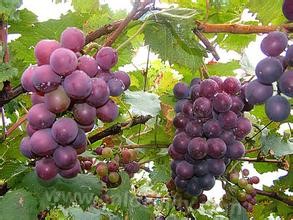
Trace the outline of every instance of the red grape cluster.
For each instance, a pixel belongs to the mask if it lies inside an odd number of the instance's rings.
[[[27,137],[22,140],[20,149],[24,156],[37,159],[36,166],[36,172],[39,178],[46,180],[51,180],[58,174],[66,178],[71,178],[76,176],[80,170],[80,163],[77,159],[77,155],[85,151],[87,144],[85,132],[91,131],[95,125],[96,117],[103,122],[113,122],[118,115],[118,106],[109,96],[118,96],[130,86],[130,77],[124,72],[120,71],[112,73],[110,70],[116,64],[118,59],[117,52],[110,47],[104,47],[99,50],[94,58],[87,55],[80,55],[79,51],[85,46],[85,36],[82,31],[73,27],[64,30],[61,35],[60,43],[55,40],[42,40],[37,43],[34,50],[37,64],[29,67],[25,70],[21,78],[22,85],[25,90],[32,93],[31,98],[33,106],[28,113]]]
[[[114,154],[112,148],[102,146],[95,149],[96,154],[101,156],[101,160],[96,166],[96,172],[103,182],[107,184],[107,187],[113,188],[118,186],[121,184],[120,167],[124,167],[124,171],[126,171],[129,175],[131,177],[140,170],[140,166],[138,162],[136,162],[137,158],[137,154],[135,150],[131,149],[122,149],[119,153],[114,156]]]
[[[196,197],[193,196],[188,193],[186,193],[183,191],[177,188],[173,179],[170,179],[166,184],[169,194],[177,211],[181,211],[185,212],[189,209],[187,208],[190,207],[194,209],[199,209],[201,203],[202,204],[203,204],[207,202],[207,197],[206,195],[202,193]]]
[[[250,121],[241,114],[245,109],[245,101],[240,81],[232,77],[228,77],[224,81],[218,77],[212,77],[202,81],[196,78],[191,81],[190,88],[187,84],[180,82],[176,84],[173,90],[175,97],[179,99],[175,107],[177,114],[174,119],[173,123],[177,130],[172,143],[169,148],[169,154],[173,160],[171,163],[172,177],[176,186],[185,192],[193,196],[198,196],[205,190],[211,190],[215,184],[215,177],[222,175],[225,171],[227,163],[232,159],[237,159],[243,156],[245,152],[244,146],[240,141],[246,137],[250,132],[252,127]]]
[[[261,49],[264,54],[268,56],[259,62],[256,67],[255,72],[257,79],[254,80],[248,83],[245,90],[245,95],[248,103],[252,105],[265,103],[265,112],[269,119],[273,121],[279,122],[287,119],[290,114],[291,108],[290,104],[287,98],[281,95],[282,94],[289,97],[293,97],[293,72],[289,67],[293,66],[293,45],[288,47],[288,40],[286,34],[278,31],[275,31],[268,34],[261,42]],[[273,83],[277,82],[278,94],[273,95],[274,91]],[[280,55],[287,47],[287,49],[285,57]]]
[[[235,184],[231,189],[226,192],[230,192],[229,193],[224,195],[220,205],[224,208],[231,202],[232,196],[236,197],[237,199],[240,203],[248,212],[252,212],[253,211],[253,207],[256,203],[256,191],[253,186],[253,184],[258,184],[260,179],[256,176],[248,177],[249,173],[248,169],[243,169],[242,172],[242,178],[239,177],[239,172],[235,171],[229,174],[229,181]]]

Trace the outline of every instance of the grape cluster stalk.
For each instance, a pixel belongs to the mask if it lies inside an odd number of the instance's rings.
[[[257,65],[255,69],[255,74],[257,78],[246,85],[245,95],[249,104],[253,105],[260,104],[265,104],[265,111],[267,116],[271,121],[280,122],[286,120],[289,116],[291,111],[291,107],[288,99],[293,97],[293,71],[290,69],[293,65],[293,45],[288,46],[288,39],[285,33],[277,31],[275,31],[268,34],[261,42],[261,50],[267,57],[261,60]],[[285,56],[280,55],[285,51]]]
[[[130,77],[124,71],[111,72],[111,68],[117,64],[118,56],[116,50],[110,47],[102,47],[94,57],[86,55],[81,55],[79,51],[85,46],[85,36],[82,31],[74,27],[69,27],[62,32],[60,41],[45,39],[38,42],[34,48],[34,52],[37,64],[29,66],[24,72],[21,78],[21,82],[24,89],[31,93],[32,108],[28,111],[27,137],[23,138],[20,145],[20,150],[25,157],[32,159],[36,159],[36,165],[35,170],[38,177],[45,181],[53,180],[58,174],[65,178],[73,178],[80,172],[81,168],[77,155],[82,153],[86,150],[87,144],[86,132],[90,131],[95,127],[97,118],[105,123],[114,121],[117,117],[119,113],[119,109],[117,105],[111,97],[119,96],[130,87]]]
[[[175,85],[173,91],[175,96],[178,100],[175,106],[176,115],[173,121],[176,131],[173,142],[169,147],[169,155],[173,159],[171,163],[172,179],[178,191],[193,197],[202,196],[203,191],[211,190],[214,187],[216,178],[224,174],[227,165],[231,159],[236,159],[240,158],[245,154],[245,150],[244,146],[241,142],[250,132],[252,128],[251,122],[242,113],[251,109],[251,107],[246,101],[244,92],[245,86],[242,86],[239,80],[233,77],[229,77],[224,80],[215,76],[208,79],[202,80],[195,78],[191,81],[190,85],[180,82]],[[196,206],[200,206],[198,202]]]

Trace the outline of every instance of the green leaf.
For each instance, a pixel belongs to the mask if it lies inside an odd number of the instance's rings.
[[[129,175],[122,171],[121,175],[122,181],[121,185],[116,188],[112,189],[111,188],[108,192],[112,199],[112,203],[118,206],[121,210],[122,211],[127,214],[130,220],[136,220],[138,219],[143,220],[147,220],[152,219],[152,208],[150,207],[146,207],[140,204],[137,200],[137,198],[130,193],[130,181],[128,176]]]
[[[72,4],[75,10],[80,12],[83,13],[90,13],[95,11],[98,10],[99,6],[99,1],[95,0],[72,0]]]
[[[248,217],[245,209],[237,202],[238,203],[233,203],[231,206],[230,214],[229,219],[246,220],[248,220]]]
[[[175,9],[168,11],[168,13],[158,13],[151,17],[156,21],[146,20],[147,24],[144,30],[146,44],[150,45],[151,49],[155,52],[159,54],[161,59],[165,61],[169,61],[171,64],[175,64],[182,65],[194,71],[201,66],[203,61],[203,57],[207,55],[203,48],[198,42],[195,36],[192,31],[194,27],[194,19],[192,15],[193,11],[188,11],[189,16],[182,16],[182,13],[184,13],[184,9]]]
[[[235,61],[235,60],[228,63],[215,63],[209,64],[207,65],[208,71],[210,76],[216,75],[217,76],[232,76],[236,74],[234,73],[233,72],[233,71],[240,68],[241,67],[239,63],[239,61]]]
[[[0,13],[4,15],[4,16],[9,18],[10,19],[15,19],[16,13],[16,9],[20,7],[22,3],[22,0],[1,0],[0,3]]]
[[[1,214],[0,219],[3,220],[20,220],[18,219],[27,220],[37,219],[38,209],[38,202],[36,198],[29,192],[24,190],[25,189],[18,189],[20,190],[11,191],[7,193],[6,193],[4,197],[0,198],[0,206]]]
[[[283,155],[293,154],[293,143],[289,140],[286,141],[282,139],[282,137],[275,134],[270,134],[266,136],[262,136],[261,140],[262,142],[262,150],[265,154],[266,153],[270,150],[272,150],[273,151],[275,156],[278,157],[285,156]]]
[[[278,170],[278,168],[277,164],[271,163],[254,163],[253,165],[257,172],[261,174],[269,172],[273,172]]]
[[[106,219],[117,220],[121,219],[119,217],[114,215],[113,213],[105,211],[101,209],[94,209],[96,208],[91,207],[86,211],[76,207],[70,207],[66,209],[62,209],[62,212],[67,216],[73,217],[72,218],[72,220],[79,220],[81,219],[85,220],[102,219]]]
[[[153,170],[150,174],[150,178],[151,178],[153,184],[160,183],[166,183],[170,178],[171,174],[170,165],[170,161],[169,156],[163,158],[159,160],[157,160],[155,161]]]
[[[70,206],[72,203],[76,203],[80,205],[80,207],[84,209],[92,205],[95,196],[99,195],[101,190],[102,185],[101,184],[97,177],[91,174],[80,174],[76,177],[71,179],[66,179],[59,177],[49,183],[45,183],[38,179],[35,172],[31,172],[24,177],[21,186],[32,192],[39,199],[41,209],[45,209],[52,206],[57,205],[62,205],[66,207]]]
[[[257,17],[264,25],[271,24],[280,24],[285,22],[286,20],[282,12],[282,8],[283,0],[260,0],[254,1],[256,0],[250,0],[247,6],[252,12],[257,13]]]
[[[238,35],[232,34],[219,34],[216,40],[218,42],[219,46],[225,49],[230,50],[234,50],[238,52],[242,52],[243,51],[245,47],[247,47],[250,42],[255,40],[256,39],[256,35],[254,34],[236,34]]]
[[[18,70],[16,68],[12,67],[10,63],[1,63],[0,66],[0,82],[2,82],[6,80],[12,79],[13,77],[17,76],[18,72]]]
[[[159,98],[160,97],[155,94],[150,93],[141,91],[133,91],[135,92],[129,91],[125,91],[125,102],[131,105],[131,109],[135,114],[144,115],[149,115],[156,116],[160,111],[160,102]]]

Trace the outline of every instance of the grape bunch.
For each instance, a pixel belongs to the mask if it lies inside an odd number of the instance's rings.
[[[202,204],[203,204],[207,202],[207,197],[206,195],[202,193],[196,197],[189,194],[190,193],[185,193],[185,192],[177,188],[175,183],[173,179],[170,179],[166,184],[169,194],[172,200],[176,210],[179,211],[185,212],[188,211],[189,206],[190,207],[193,209],[199,209],[201,203]]]
[[[96,173],[100,178],[109,188],[113,188],[118,186],[121,184],[120,167],[123,167],[130,177],[131,177],[140,170],[140,166],[137,161],[137,152],[133,149],[123,149],[115,154],[114,152],[116,149],[114,150],[110,147],[101,146],[101,147],[96,148],[95,153],[100,156],[100,162],[96,166]]]
[[[80,171],[81,167],[77,155],[85,151],[87,146],[86,133],[92,130],[96,123],[96,117],[103,122],[113,122],[119,113],[118,106],[110,97],[118,96],[130,86],[130,79],[127,73],[121,71],[111,72],[111,68],[116,65],[118,58],[117,52],[110,47],[104,47],[99,50],[94,58],[87,55],[81,55],[79,51],[85,46],[85,34],[80,30],[73,27],[69,27],[62,32],[60,42],[48,39],[39,41],[34,48],[34,52],[37,64],[29,66],[24,72],[21,78],[21,82],[24,89],[31,93],[31,99],[33,106],[29,111],[27,117],[28,122],[27,129],[28,136],[23,139],[20,145],[20,150],[23,155],[31,159],[33,158],[37,160],[35,169],[38,177],[43,180],[47,181],[52,179],[58,174],[65,178],[71,178],[76,176]],[[89,162],[86,162],[87,166],[89,166]]]
[[[293,4],[292,0],[284,0],[283,4],[282,9],[284,15],[289,21],[293,21]]]
[[[176,115],[173,121],[176,131],[174,139],[168,150],[169,154],[173,160],[171,161],[172,179],[174,180],[176,187],[193,196],[197,196],[201,195],[203,191],[212,189],[215,184],[215,178],[221,175],[225,172],[226,166],[232,159],[237,159],[243,156],[245,152],[244,146],[240,141],[246,137],[250,132],[252,127],[251,122],[243,116],[243,112],[247,109],[243,92],[243,87],[238,79],[231,77],[226,78],[224,81],[218,77],[212,77],[209,79],[201,80],[196,78],[191,81],[190,86],[184,83],[180,82],[175,85],[173,91],[175,96],[178,100],[175,106]]]
[[[288,43],[287,35],[279,31],[275,31],[268,34],[261,42],[261,49],[264,54],[268,56],[258,63],[255,69],[256,79],[248,83],[245,90],[245,95],[248,103],[252,105],[265,103],[265,112],[269,119],[276,122],[280,122],[287,119],[290,115],[291,107],[289,101],[285,96],[289,97],[293,97],[293,71],[289,68],[293,66],[293,45],[287,47]],[[276,95],[274,95],[274,88],[273,84],[277,85],[278,90]],[[279,55],[287,48],[286,57]]]
[[[242,172],[242,178],[240,178],[239,173],[240,172],[235,171],[231,172],[229,176],[229,178],[230,182],[236,184],[229,189],[231,190],[227,190],[225,191],[229,193],[224,195],[222,200],[220,204],[221,207],[224,208],[230,203],[233,197],[236,197],[237,199],[240,203],[248,212],[252,212],[253,211],[253,207],[256,203],[256,191],[253,186],[253,184],[258,184],[260,179],[256,176],[248,177],[249,173],[248,169],[243,169]]]

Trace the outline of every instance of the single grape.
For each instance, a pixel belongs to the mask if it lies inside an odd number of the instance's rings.
[[[44,103],[45,101],[45,96],[39,93],[32,93],[31,95],[31,99],[32,105],[38,104],[40,103]]]
[[[173,144],[171,144],[168,149],[168,153],[171,158],[175,160],[183,160],[185,158],[184,154],[179,153],[174,149]]]
[[[241,88],[241,84],[239,80],[233,77],[229,77],[225,79],[222,85],[222,89],[227,93],[231,95],[236,95],[239,91],[240,93]]]
[[[180,82],[176,84],[173,89],[174,96],[179,99],[183,99],[188,97],[189,93],[189,88],[187,84],[182,82]]]
[[[201,79],[196,77],[197,78],[193,78],[190,83],[190,87],[194,86],[192,85],[200,84],[201,83]]]
[[[62,32],[60,41],[62,46],[63,47],[71,50],[75,52],[79,52],[83,47],[85,44],[85,36],[82,31],[75,27],[68,27]]]
[[[232,106],[232,100],[230,96],[226,93],[217,93],[214,97],[212,101],[213,107],[217,112],[225,112],[229,111]]]
[[[40,103],[33,106],[32,107],[29,111],[28,114],[27,119],[30,125],[35,129],[42,129],[51,127],[55,120],[56,116],[56,115],[47,110],[47,109],[44,103]]]
[[[241,142],[237,141],[233,142],[232,144],[228,145],[227,146],[227,153],[226,153],[228,157],[230,157],[232,159],[236,159],[240,158],[245,154],[245,150],[244,146]]]
[[[179,162],[176,168],[176,174],[182,179],[188,179],[192,177],[194,173],[193,170],[193,165],[185,161],[180,161],[182,162]]]
[[[96,167],[96,171],[99,176],[102,177],[108,175],[108,169],[107,164],[103,162],[99,162]]]
[[[36,44],[36,45],[34,49],[34,54],[36,58],[37,62],[40,67],[40,65],[49,64],[50,62],[50,57],[53,51],[61,47],[60,43],[58,41],[54,40],[45,39],[40,41]]]
[[[178,134],[174,137],[173,142],[173,146],[175,150],[179,153],[184,154],[186,153],[188,148],[188,144],[190,140],[190,137],[187,136],[186,133],[182,132]]]
[[[214,119],[212,119],[203,124],[203,131],[206,137],[212,138],[219,137],[221,135],[222,131],[222,129],[218,120]]]
[[[198,201],[203,204],[207,202],[207,196],[205,194],[201,194],[200,196],[199,194]]]
[[[269,57],[265,58],[258,63],[255,69],[255,71],[258,81],[261,83],[270,85],[272,83],[278,80],[282,74],[283,72],[283,67],[282,65],[277,58],[272,57]]]
[[[270,57],[275,57],[281,54],[286,48],[288,43],[288,39],[285,33],[278,31],[275,31],[271,32],[262,40],[261,45],[261,49],[264,54]]]
[[[135,173],[139,172],[140,166],[138,162],[133,161],[125,165],[125,170],[126,172],[132,174],[130,173]]]
[[[191,195],[193,196],[197,196],[201,194],[202,193],[202,189],[199,183],[199,182],[198,178],[192,178],[189,182],[186,188],[186,192]]]
[[[200,97],[196,99],[193,104],[193,111],[195,116],[201,118],[210,117],[212,113],[212,104],[210,100],[204,97]]]
[[[122,160],[124,164],[126,164],[130,162],[132,162],[131,154],[130,149],[123,149],[121,152]]]
[[[251,193],[254,191],[254,187],[250,184],[247,184],[245,188],[245,191],[250,194]]]
[[[292,21],[293,19],[293,5],[291,0],[284,0],[282,8],[283,13],[286,18],[290,21]]]
[[[241,191],[238,191],[237,193],[237,197],[238,201],[242,202],[246,201],[246,193]]]
[[[239,179],[239,173],[237,172],[233,172],[229,174],[229,178],[232,183],[237,184]]]
[[[255,105],[256,104],[261,104],[263,103],[273,95],[273,89],[272,85],[266,85],[259,82],[257,81],[259,80],[253,80],[247,84],[245,91],[245,96],[249,104]]]
[[[188,99],[180,99],[179,101],[178,99],[175,105],[175,108],[174,109],[176,113],[178,113],[182,112],[182,109],[185,103],[189,101]]]
[[[187,125],[186,123],[185,130],[186,134],[191,137],[201,137],[203,133],[202,128],[202,124],[201,124],[196,121],[189,121],[189,123],[188,120],[185,122],[188,122]]]
[[[35,65],[30,65],[23,73],[21,77],[21,82],[22,86],[26,91],[31,92],[37,92],[36,88],[34,86],[32,79],[35,73],[37,68],[39,68]]]
[[[63,83],[64,89],[68,95],[70,97],[74,99],[84,99],[90,95],[92,90],[92,82],[90,78],[87,74],[82,71],[78,70],[74,71],[70,74],[70,75],[66,77]]]
[[[206,97],[207,98],[211,98],[217,93],[221,90],[220,89],[218,85],[214,80],[210,79],[205,79],[207,80],[203,80],[200,85],[200,89],[199,92],[200,96]]]
[[[230,109],[232,111],[236,113],[237,114],[238,114],[242,111],[244,107],[244,103],[239,96],[231,96],[232,104],[232,105]],[[245,101],[245,96],[244,99]]]
[[[209,190],[213,188],[215,184],[215,177],[213,175],[209,174],[206,175],[198,178],[199,179],[199,183],[200,187],[204,190]]]
[[[252,124],[251,124],[250,120],[244,117],[239,117],[237,120],[235,128],[234,127],[233,131],[235,135],[237,140],[238,139],[240,140],[242,139],[247,135],[249,134],[252,128]]]
[[[80,124],[85,125],[89,125],[95,122],[96,114],[96,110],[95,108],[91,106],[86,103],[81,103],[79,104],[74,104],[73,109],[73,114],[75,121],[79,123]]]
[[[102,154],[103,158],[109,159],[109,158],[113,157],[113,152],[111,148],[109,147],[104,147],[102,151]]]
[[[238,181],[238,183],[239,187],[244,188],[246,187],[248,183],[247,181],[248,180],[244,178],[240,178]]]
[[[111,122],[115,120],[118,116],[119,115],[119,111],[118,107],[114,101],[110,99],[102,106],[97,108],[96,111],[96,116],[103,122]]]
[[[116,50],[110,47],[104,47],[100,49],[96,55],[95,59],[97,60],[99,66],[104,70],[108,70],[115,66],[118,60],[118,55]]]
[[[197,159],[202,159],[207,155],[208,151],[208,145],[207,141],[204,138],[198,137],[191,139],[188,144],[188,152],[191,156],[192,158]]]
[[[78,175],[78,174],[81,170],[81,168],[79,160],[76,160],[76,161],[73,167],[69,169],[60,169],[59,171],[59,175],[65,178],[72,178]]]
[[[96,76],[98,69],[98,65],[96,60],[92,57],[88,55],[84,55],[78,58],[78,64],[77,68],[80,70],[85,72],[88,76],[92,78],[92,77]]]
[[[200,88],[200,84],[196,84],[190,87],[190,96],[192,101],[194,101],[198,98],[200,97],[199,94]]]
[[[192,101],[188,101],[184,103],[182,110],[183,113],[190,118],[193,118],[193,103]]]
[[[233,132],[234,131],[228,130],[224,130],[220,136],[218,137],[224,141],[226,145],[232,144],[236,139],[236,137]]]
[[[78,128],[82,129],[84,132],[88,132],[92,131],[92,130],[95,126],[95,121],[94,123],[87,125],[82,125],[78,123],[77,124]]]
[[[20,145],[20,150],[22,154],[26,157],[30,159],[33,158],[34,158],[34,153],[32,152],[32,148],[30,142],[30,137],[24,137],[21,142]]]
[[[121,178],[119,174],[116,172],[110,172],[108,176],[109,180],[111,183],[115,183],[119,182],[120,178]]]
[[[61,82],[61,77],[54,72],[50,66],[51,65],[41,65],[43,66],[38,66],[35,70],[35,72],[32,77],[32,81],[34,86],[37,90],[45,93],[50,92],[56,89],[57,89]]]
[[[107,83],[109,88],[110,94],[110,96],[120,96],[123,92],[125,88],[123,82],[120,80],[116,78],[112,78],[114,79],[110,79]]]
[[[217,76],[213,76],[209,78],[213,80],[218,84],[220,91],[222,88],[223,80],[219,77]]]
[[[112,73],[108,71],[99,69],[97,74],[96,77],[97,78],[103,79],[105,82],[108,82],[110,79],[115,78],[113,73]]]
[[[69,144],[73,147],[74,148],[86,147],[87,145],[87,141],[85,133],[82,129],[79,128],[78,131],[77,135],[73,142]]]
[[[71,101],[70,100],[62,86],[59,86],[57,89],[45,94],[44,98],[44,102],[47,109],[52,112],[55,113],[61,113],[67,110],[69,106]]]
[[[73,71],[77,68],[78,62],[75,53],[68,49],[64,48],[59,48],[55,50],[54,50],[50,57],[50,65],[55,72],[60,75],[63,76],[69,75]]]
[[[215,176],[219,176],[223,174],[224,174],[225,170],[226,170],[226,166],[223,160],[221,159],[209,159],[207,160],[208,164],[208,169],[211,174]]]
[[[69,144],[74,141],[77,136],[78,132],[78,127],[76,123],[73,119],[64,117],[59,119],[53,124],[52,129],[52,135],[55,140],[60,144],[65,145]]]
[[[81,146],[77,148],[74,148],[76,151],[78,155],[79,155],[85,152],[86,151],[86,147],[88,146],[85,145],[83,146]]]
[[[180,178],[182,177],[176,176],[175,180],[175,184],[178,188],[183,189],[185,189],[188,184],[188,180],[182,179]]]
[[[260,180],[259,181],[259,177],[255,176],[254,176],[250,178],[252,179],[251,180],[253,184],[258,184]]]
[[[72,168],[75,164],[77,158],[77,154],[75,150],[71,146],[67,146],[63,147],[62,146],[58,148],[54,151],[53,158],[54,160],[56,165],[61,169],[68,169]]]
[[[91,105],[97,108],[103,105],[109,100],[110,92],[109,88],[106,82],[102,79],[97,78],[93,78],[92,80],[91,78],[92,86],[92,90],[89,96],[87,97],[86,102]]]
[[[31,137],[33,134],[34,133],[38,130],[35,129],[28,123],[26,127],[26,131],[29,137]]]
[[[35,168],[37,176],[41,179],[46,181],[51,180],[57,175],[58,171],[58,169],[55,164],[53,159],[49,158],[42,158],[42,159],[37,161],[36,164],[36,168]]]
[[[198,162],[197,160],[195,164],[194,162],[194,175],[198,177],[203,176],[207,174],[208,174],[209,170],[208,169],[208,164],[206,160],[198,160]]]
[[[288,70],[283,73],[284,74],[280,77],[279,82],[279,88],[281,92],[287,96],[292,97],[293,97],[293,71]]]
[[[242,172],[243,176],[247,177],[249,174],[249,170],[247,169],[243,169]]]
[[[291,109],[289,101],[286,98],[279,95],[275,95],[268,99],[265,104],[265,110],[266,114],[270,120],[278,122],[285,120],[289,117]]]
[[[226,152],[227,148],[225,142],[219,138],[211,138],[207,140],[208,148],[208,155],[213,158],[220,158],[224,156]]]
[[[189,120],[186,116],[186,115],[182,113],[178,113],[174,118],[173,121],[173,125],[177,128],[179,128],[184,129],[187,124]]]
[[[112,160],[114,161],[110,161],[107,165],[108,166],[108,170],[111,172],[115,172],[119,170],[119,165],[116,161]]]
[[[122,71],[116,71],[118,72],[114,72],[114,77],[117,78],[117,79],[122,81],[124,85],[124,90],[126,90],[130,87],[131,81],[129,76],[126,72]]]
[[[223,127],[221,128],[227,129],[231,129],[235,127],[236,127],[237,123],[237,115],[232,111],[227,111],[229,112],[220,113],[218,117],[218,120],[220,124]]]
[[[30,140],[31,148],[32,152],[38,156],[48,156],[52,154],[58,146],[58,145],[53,138],[51,133],[51,129],[42,129],[37,131],[31,136]]]

